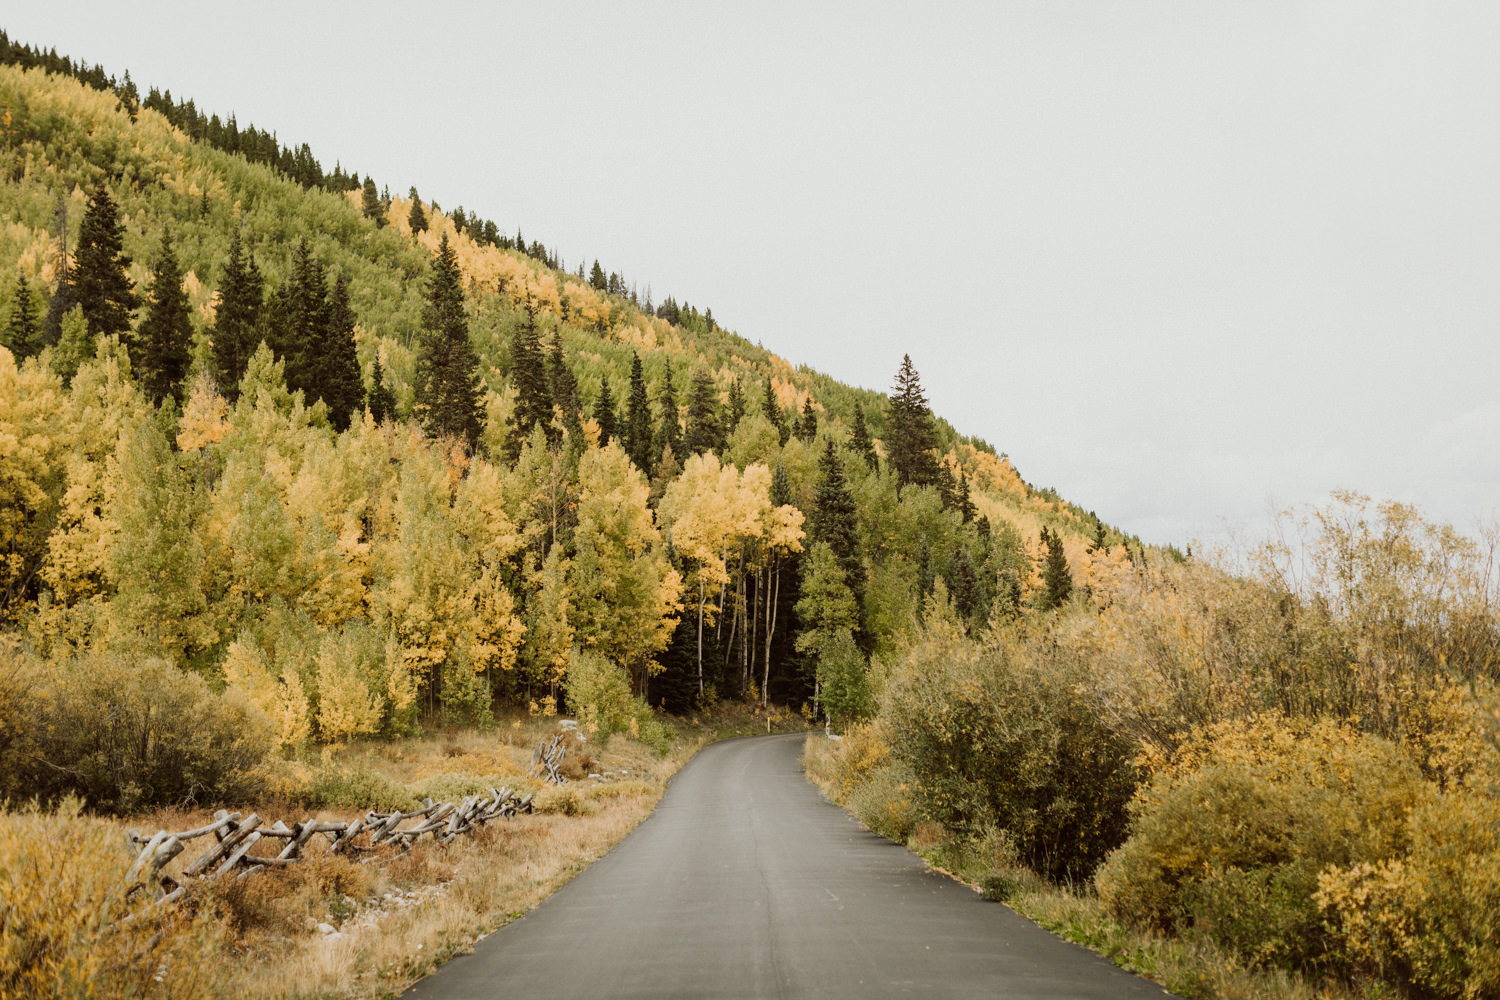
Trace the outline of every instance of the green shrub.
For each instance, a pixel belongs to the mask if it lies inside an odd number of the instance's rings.
[[[671,747],[672,730],[655,715],[650,709],[646,708],[644,713],[637,714],[635,738],[644,745],[652,749],[660,756],[665,757]]]
[[[596,734],[601,740],[612,733],[627,730],[635,713],[635,705],[631,696],[628,677],[622,668],[600,654],[575,647],[570,654],[565,684],[568,704],[582,726]]]
[[[866,659],[855,643],[849,630],[842,628],[826,639],[817,652],[816,674],[821,688],[820,700],[840,727],[846,727],[852,722],[870,714],[875,707],[867,674],[868,670]]]
[[[1133,746],[1110,729],[1089,692],[1091,676],[1083,659],[1061,655],[1043,658],[1044,643],[1024,644],[1019,636],[997,634],[981,646],[941,630],[931,630],[896,664],[883,695],[881,714],[893,753],[914,775],[916,807],[949,829],[977,836],[992,826],[1009,833],[1023,862],[1054,877],[1083,876],[1125,839],[1126,804],[1134,790]]]
[[[380,811],[409,810],[418,806],[419,798],[404,786],[368,769],[343,767],[326,764],[317,769],[307,790],[299,797],[302,804],[314,808],[366,811],[372,809]]]
[[[49,797],[73,792],[86,797],[93,808],[125,812],[153,805],[228,801],[247,793],[250,772],[269,755],[274,738],[270,721],[235,691],[216,696],[202,677],[158,659],[134,661],[112,654],[94,654],[69,662],[39,668],[36,723],[32,735],[36,756],[42,760],[28,768],[31,788]]]
[[[1322,869],[1395,856],[1405,848],[1405,815],[1422,797],[1426,787],[1413,760],[1397,745],[1329,721],[1296,726],[1274,715],[1219,725],[1185,746],[1178,762],[1158,772],[1133,805],[1130,838],[1098,871],[1095,884],[1103,904],[1119,918],[1160,930],[1203,933],[1253,966],[1285,965],[1310,970],[1340,965],[1338,946],[1326,930],[1314,896]]]
[[[871,772],[848,795],[847,803],[857,818],[871,830],[887,838],[904,844],[912,832],[919,817],[910,789],[910,775],[897,765],[884,767]]]
[[[445,773],[432,776],[416,784],[411,791],[413,796],[418,799],[429,798],[435,802],[447,801],[456,803],[468,796],[487,794],[491,788],[507,784],[499,776],[451,773]]]

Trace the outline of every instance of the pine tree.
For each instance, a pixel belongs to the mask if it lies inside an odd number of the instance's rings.
[[[1043,570],[1043,588],[1038,595],[1039,605],[1043,611],[1060,607],[1067,601],[1072,591],[1072,580],[1061,536],[1043,527],[1041,540],[1046,549]]]
[[[386,375],[377,353],[372,367],[370,388],[366,395],[366,406],[376,423],[382,423],[394,416],[395,401],[393,392],[386,379]]]
[[[950,561],[951,575],[950,591],[954,609],[962,621],[972,628],[983,626],[984,606],[983,596],[975,568],[967,550],[958,548]]]
[[[778,430],[781,445],[785,446],[790,438],[790,431],[781,407],[775,394],[771,377],[767,376],[763,385],[762,409],[764,415]]]
[[[23,273],[19,273],[12,298],[12,305],[7,328],[6,344],[18,363],[37,353],[40,348],[37,312],[29,283]]]
[[[603,270],[597,259],[595,259],[588,279],[591,287],[599,291],[605,291],[608,286],[607,279]]]
[[[729,408],[728,421],[725,428],[726,436],[733,433],[746,413],[746,402],[740,377],[736,376],[731,384],[729,392]]]
[[[625,448],[633,462],[649,478],[653,469],[652,450],[654,439],[654,429],[642,364],[638,354],[633,351],[629,394],[626,405],[626,422],[623,433]]]
[[[687,456],[715,450],[722,446],[722,433],[719,422],[717,394],[713,381],[706,368],[700,367],[695,373],[691,384],[687,417],[687,435],[684,443]]]
[[[582,439],[581,411],[576,378],[567,364],[561,343],[560,329],[554,332],[549,351],[549,380],[554,407],[562,410],[563,423],[575,442]]]
[[[482,395],[478,361],[469,337],[459,265],[445,233],[434,256],[427,303],[424,309],[417,361],[414,398],[425,427],[434,436],[455,436],[473,445],[482,428]]]
[[[127,274],[131,261],[123,252],[123,228],[118,220],[116,206],[106,187],[101,181],[92,195],[80,227],[77,248],[69,275],[75,301],[82,307],[91,335],[110,334],[125,336],[129,334],[131,314],[140,303]]]
[[[153,403],[159,403],[170,396],[179,404],[182,400],[182,384],[191,362],[192,329],[188,299],[182,286],[183,274],[172,247],[171,237],[168,231],[163,236],[156,258],[147,297],[145,315],[133,340],[133,364],[145,394]]]
[[[326,308],[322,343],[308,355],[310,397],[322,399],[328,407],[332,424],[340,432],[347,429],[362,401],[363,389],[354,336],[355,319],[344,278],[341,273],[337,278]]]
[[[294,250],[291,272],[277,294],[266,339],[276,355],[285,362],[288,388],[306,393],[310,404],[317,397],[314,376],[314,354],[322,349],[326,337],[327,319],[327,293],[324,267],[314,256],[307,240],[303,237]]]
[[[851,444],[855,450],[862,456],[871,472],[878,472],[878,458],[872,441],[869,435],[864,412],[862,406],[856,402]]]
[[[232,403],[237,399],[239,382],[261,337],[261,317],[264,293],[262,278],[252,256],[244,252],[240,232],[237,227],[231,235],[229,253],[219,291],[219,298],[212,338],[220,392]]]
[[[962,523],[966,524],[972,521],[977,513],[977,509],[973,503],[970,490],[967,483],[966,474],[960,465],[955,495],[956,501],[956,508],[960,515]]]
[[[520,444],[530,438],[533,428],[541,426],[549,437],[556,432],[550,429],[553,412],[552,394],[533,309],[528,298],[523,322],[517,329],[513,339],[511,353],[510,378],[516,393],[516,401],[512,419],[515,427],[512,437],[515,453],[519,452]]]
[[[812,507],[808,514],[806,529],[809,543],[826,543],[842,567],[846,582],[862,607],[865,576],[861,561],[856,503],[832,439],[828,438],[819,461],[820,476],[814,492]]]
[[[797,429],[797,436],[806,441],[811,442],[817,436],[818,419],[817,414],[813,407],[812,397],[809,395],[805,400],[801,417]]]
[[[362,190],[362,213],[365,217],[374,221],[378,228],[384,228],[388,223],[385,207],[376,188],[373,178],[366,177]]]
[[[57,277],[57,282],[48,301],[47,310],[42,324],[41,347],[55,345],[61,342],[64,318],[77,306],[77,294],[73,279],[73,269],[67,245],[68,231],[68,202],[59,194],[54,215],[54,229],[57,234],[54,251],[54,271]]]
[[[416,189],[413,185],[410,190],[411,206],[408,217],[408,223],[413,234],[424,232],[428,229],[428,219]]]
[[[1096,530],[1094,538],[1091,543],[1088,550],[1091,553],[1103,552],[1107,555],[1108,549],[1106,530],[1102,521],[1096,521]]]
[[[668,448],[677,456],[684,455],[679,412],[673,382],[670,358],[666,358],[665,375],[659,398],[661,418],[657,428],[657,437],[654,443],[654,450],[658,452]]]
[[[614,402],[607,376],[601,375],[600,384],[600,391],[594,405],[594,418],[599,428],[599,447],[604,447],[617,436],[617,419]]]
[[[944,510],[957,510],[957,483],[950,469],[946,463],[938,463],[935,485]]]
[[[933,453],[936,447],[936,433],[931,412],[909,355],[904,355],[891,398],[891,409],[887,442],[888,459],[901,485],[932,485],[938,481],[938,463]]]

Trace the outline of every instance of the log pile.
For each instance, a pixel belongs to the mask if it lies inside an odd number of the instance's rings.
[[[532,797],[507,788],[491,788],[488,794],[465,797],[461,803],[424,801],[421,810],[383,813],[372,811],[349,822],[328,822],[310,818],[289,828],[279,820],[267,828],[256,812],[248,816],[219,810],[208,825],[179,833],[160,831],[148,839],[134,828],[127,833],[127,846],[137,856],[126,877],[127,884],[140,887],[155,881],[163,894],[158,902],[171,903],[184,896],[189,880],[218,880],[231,874],[241,880],[266,869],[298,863],[312,838],[323,835],[329,842],[329,853],[359,858],[361,863],[389,861],[408,852],[424,835],[445,846],[461,835],[470,834],[491,820],[532,812]],[[212,835],[209,848],[183,868],[180,879],[162,869],[187,849],[188,842]],[[251,849],[269,839],[282,843],[278,853],[251,853]]]
[[[571,734],[571,730],[563,730],[542,739],[538,744],[532,758],[532,773],[539,775],[552,784],[559,785],[565,783],[569,780],[560,770],[567,748],[567,740]]]

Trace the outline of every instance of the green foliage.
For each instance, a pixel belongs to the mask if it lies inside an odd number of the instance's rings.
[[[130,332],[130,317],[139,302],[127,273],[132,259],[123,252],[122,226],[118,219],[118,210],[108,189],[101,179],[95,188],[81,224],[70,278],[78,304],[82,306],[91,335],[124,335]]]
[[[1072,592],[1072,579],[1061,536],[1043,527],[1041,531],[1041,541],[1046,550],[1042,569],[1043,585],[1036,598],[1038,609],[1044,611],[1062,607],[1066,603]]]
[[[130,340],[133,369],[137,372],[145,395],[155,405],[170,395],[179,405],[183,399],[183,384],[191,358],[192,327],[187,297],[182,287],[182,272],[173,249],[170,233],[165,231],[153,265],[152,279],[146,293],[145,312],[138,329]]]
[[[708,371],[701,368],[695,372],[691,383],[687,415],[687,431],[683,444],[686,456],[722,448],[724,434],[721,427],[716,388]]]
[[[24,273],[19,273],[12,296],[11,310],[7,324],[5,345],[15,357],[18,363],[36,354],[40,349],[39,337],[40,333],[36,306],[29,283]]]
[[[993,633],[983,645],[974,644],[941,627],[930,627],[893,670],[882,698],[881,712],[895,757],[909,766],[915,777],[918,807],[950,829],[978,833],[992,826],[1011,836],[1024,862],[1054,877],[1086,875],[1125,838],[1125,806],[1134,788],[1133,745],[1110,729],[1090,695],[1091,671],[1086,660],[1044,652],[1020,633]]]
[[[826,639],[817,652],[816,675],[820,688],[820,701],[837,725],[845,726],[870,714],[875,705],[869,682],[867,661],[848,630],[841,630]]]
[[[937,481],[939,468],[934,451],[937,445],[932,415],[917,373],[908,354],[904,355],[891,396],[889,426],[886,443],[890,462],[901,485],[931,485]]]
[[[253,257],[244,250],[240,226],[233,229],[220,287],[215,326],[212,334],[220,392],[232,403],[238,395],[238,384],[261,337],[261,317],[264,293],[262,277]]]
[[[416,401],[423,423],[432,434],[456,437],[470,443],[476,441],[481,430],[482,412],[478,364],[469,335],[458,263],[445,231],[433,261],[416,378]]]
[[[626,452],[638,469],[650,477],[654,469],[652,446],[655,434],[641,359],[637,352],[632,352],[625,424],[622,435]]]
[[[26,770],[28,790],[48,798],[74,793],[85,797],[92,807],[123,813],[151,806],[225,801],[248,793],[254,770],[272,749],[269,721],[234,692],[216,696],[202,677],[178,669],[159,659],[135,660],[106,652],[36,668],[36,720],[29,737],[31,755]]]
[[[409,810],[418,807],[420,798],[409,789],[370,769],[326,763],[318,767],[307,787],[295,796],[300,803],[310,808],[346,810]]]
[[[602,739],[612,733],[626,730],[643,706],[631,698],[630,683],[625,670],[602,655],[575,647],[570,654],[565,682],[568,704],[582,725]]]

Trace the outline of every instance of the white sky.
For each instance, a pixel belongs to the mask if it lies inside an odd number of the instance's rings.
[[[1008,452],[1024,476],[1155,542],[1182,542],[1263,521],[1267,506],[1319,500],[1336,487],[1409,501],[1464,528],[1500,513],[1500,10],[1494,3],[1066,2],[943,4],[583,4],[81,3],[51,0],[0,14],[13,39],[52,47],[266,128],[403,193],[413,184],[448,210],[459,204],[559,249],[571,268],[581,256],[702,308],[749,339],[847,382],[888,390],[903,351],[911,354],[937,413]]]

